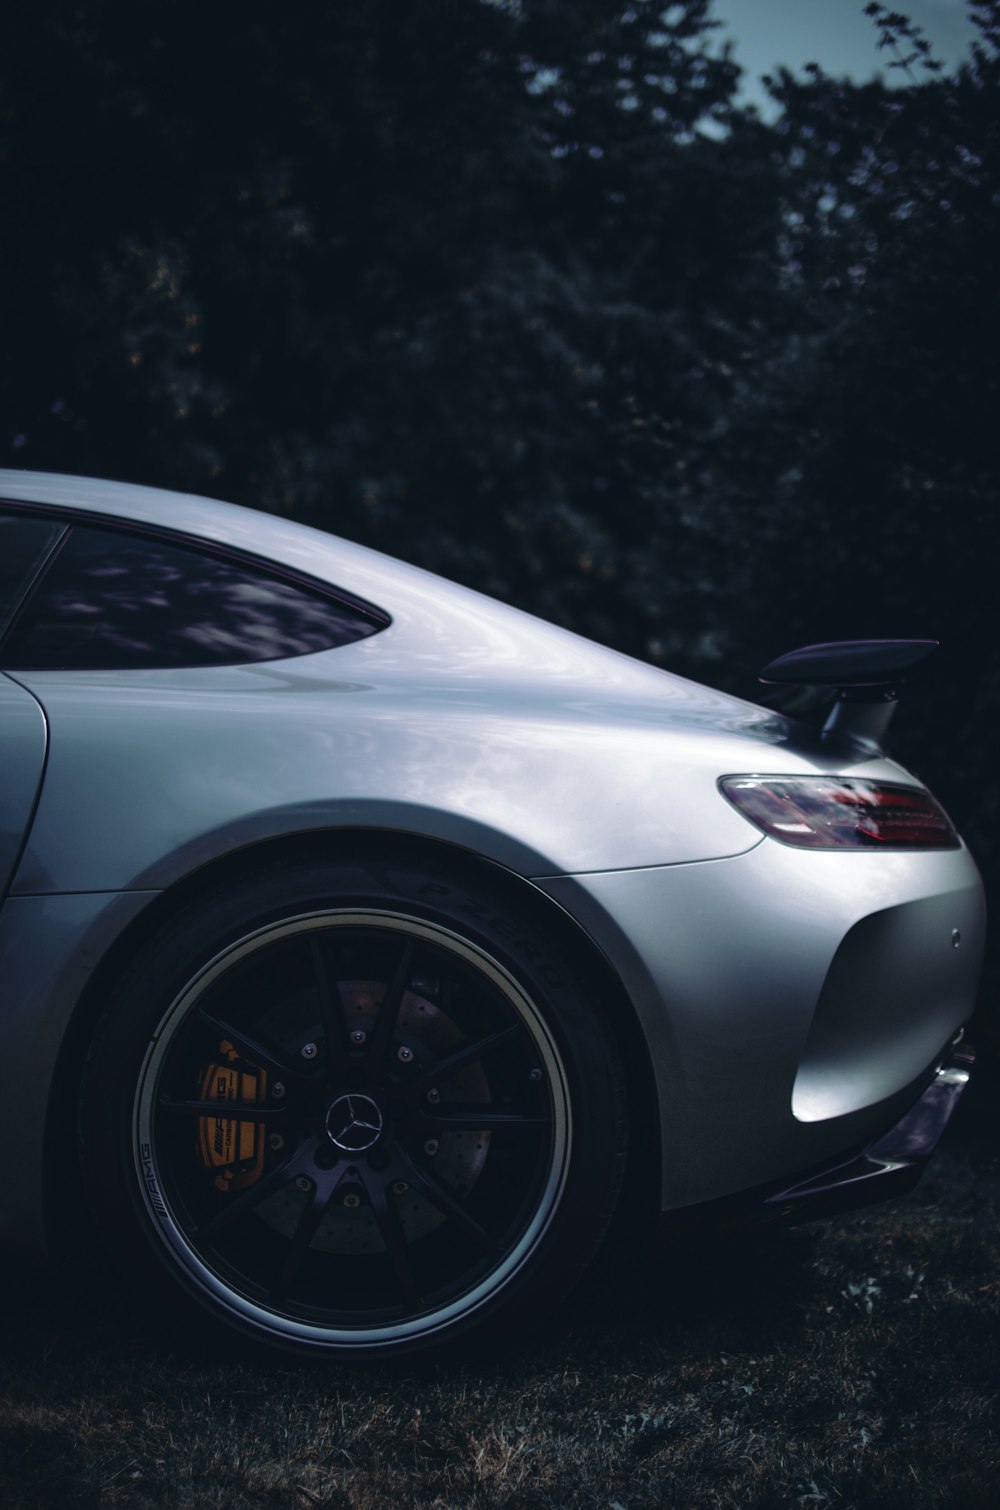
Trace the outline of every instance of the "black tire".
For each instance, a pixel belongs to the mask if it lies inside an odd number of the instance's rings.
[[[187,907],[170,920],[124,977],[95,1030],[82,1081],[81,1124],[85,1190],[108,1250],[160,1309],[212,1316],[258,1344],[309,1355],[353,1359],[414,1351],[552,1305],[581,1275],[611,1219],[625,1164],[626,1123],[622,1068],[610,1034],[568,962],[555,955],[535,922],[498,904],[485,887],[401,861],[353,863],[286,862]]]

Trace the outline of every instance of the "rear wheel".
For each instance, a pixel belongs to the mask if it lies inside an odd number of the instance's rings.
[[[143,1279],[193,1300],[249,1338],[289,1350],[351,1356],[421,1348],[556,1296],[568,1287],[595,1249],[613,1210],[624,1162],[625,1122],[619,1060],[597,1011],[528,921],[503,910],[479,887],[404,865],[328,867],[302,864],[250,879],[221,898],[175,918],[124,982],[96,1033],[83,1084],[85,1175],[99,1222]]]

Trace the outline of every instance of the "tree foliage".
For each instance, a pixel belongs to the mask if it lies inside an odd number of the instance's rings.
[[[729,124],[738,70],[712,40],[707,0],[669,7],[566,3],[480,4],[473,0],[358,0],[335,6],[213,8],[195,36],[184,8],[159,0],[145,6],[67,4],[28,12],[8,49],[8,200],[20,208],[5,279],[19,351],[5,416],[20,461],[144,478],[239,497],[381,544],[655,656],[659,639],[681,650],[701,620],[712,440],[735,384],[776,336],[770,257],[778,222],[777,178],[766,158],[699,131]]]

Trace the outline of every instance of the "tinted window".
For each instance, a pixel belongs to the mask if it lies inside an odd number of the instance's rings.
[[[33,574],[60,533],[63,525],[21,514],[0,514],[0,636],[6,627]]]
[[[156,539],[75,525],[49,566],[3,648],[2,663],[13,669],[118,669],[247,663],[296,656],[340,645],[372,634],[382,625],[352,607],[243,563],[168,544]]]

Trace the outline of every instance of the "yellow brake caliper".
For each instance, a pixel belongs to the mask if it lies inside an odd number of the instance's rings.
[[[267,1090],[266,1070],[238,1067],[239,1055],[232,1043],[225,1040],[219,1044],[220,1061],[206,1065],[201,1072],[200,1095],[202,1100],[218,1102],[220,1114],[213,1117],[203,1116],[198,1119],[197,1138],[198,1152],[204,1167],[218,1171],[213,1184],[221,1191],[235,1192],[255,1183],[263,1174],[266,1140],[265,1125],[226,1117],[221,1110],[226,1104],[237,1101],[253,1105],[264,1101]]]

